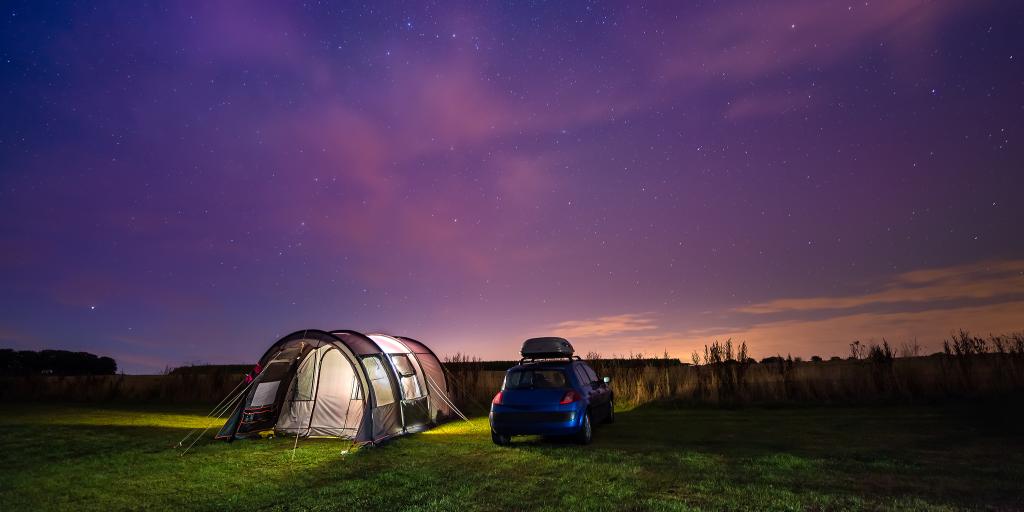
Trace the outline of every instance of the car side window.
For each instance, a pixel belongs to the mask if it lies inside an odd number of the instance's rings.
[[[585,370],[584,370],[582,365],[577,364],[573,367],[577,377],[577,379],[581,385],[590,385],[591,381],[586,374]]]
[[[588,378],[588,382],[596,382],[598,379],[595,372],[592,368],[585,364],[579,365],[583,368]]]

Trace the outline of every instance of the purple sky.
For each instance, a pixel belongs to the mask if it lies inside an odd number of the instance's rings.
[[[670,2],[650,7],[565,2],[298,6],[244,2],[6,3],[0,43],[0,347],[80,349],[114,357],[127,372],[144,373],[188,362],[249,363],[281,335],[304,328],[377,330],[419,338],[444,354],[463,352],[487,358],[514,358],[525,336],[568,336],[581,352],[669,354],[683,358],[712,339],[746,340],[754,356],[847,354],[849,341],[886,338],[897,344],[916,338],[931,351],[956,327],[983,333],[1024,330],[1024,143],[1024,5],[1016,2],[826,1],[802,2]]]

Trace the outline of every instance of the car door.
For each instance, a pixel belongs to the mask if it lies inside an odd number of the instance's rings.
[[[585,363],[580,363],[580,366],[586,376],[592,390],[591,400],[592,408],[601,412],[602,417],[608,414],[607,408],[610,402],[611,391],[608,386],[599,380],[594,370]]]
[[[588,373],[583,363],[574,363],[573,368],[581,388],[587,396],[590,409],[593,415],[592,420],[596,421],[600,419],[604,413],[604,409],[600,397],[600,389],[593,385],[593,380]]]

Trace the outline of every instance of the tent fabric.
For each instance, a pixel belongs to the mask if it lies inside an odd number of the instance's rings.
[[[322,363],[316,402],[317,406],[312,413],[310,422],[315,435],[343,437],[357,431],[362,418],[363,402],[361,393],[354,393],[360,385],[352,364],[344,358],[339,351],[334,350],[325,354]]]
[[[330,334],[344,341],[347,346],[357,355],[364,355],[381,353],[380,347],[365,335],[354,331],[340,330],[330,332]]]
[[[440,361],[432,351],[419,341],[406,337],[398,337],[402,342],[412,350],[424,374],[429,396],[429,416],[433,422],[440,418],[452,417],[453,413],[451,408],[442,397],[446,397],[449,391],[447,387],[447,379]]]
[[[227,440],[258,436],[262,432],[272,431],[282,435],[305,437],[338,437],[360,442],[379,442],[398,435],[425,430],[451,417],[452,410],[445,402],[447,383],[440,362],[429,348],[414,339],[378,334],[367,335],[351,330],[323,331],[305,330],[289,334],[271,346],[257,364],[262,370],[240,394],[238,404],[216,437]]]
[[[384,335],[372,334],[368,337],[381,348],[381,352],[391,354],[402,354],[411,352],[407,346],[395,338]]]

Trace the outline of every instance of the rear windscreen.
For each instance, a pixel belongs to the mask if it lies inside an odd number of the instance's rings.
[[[506,377],[505,384],[505,389],[513,390],[518,389],[549,388],[562,388],[567,386],[567,380],[563,371],[558,369],[528,369],[524,370],[518,370],[509,372]]]

